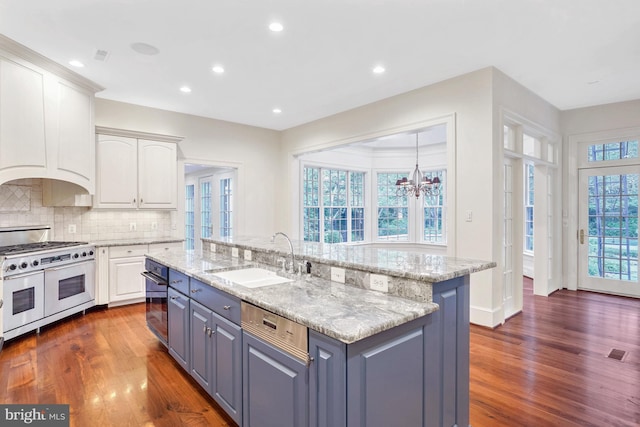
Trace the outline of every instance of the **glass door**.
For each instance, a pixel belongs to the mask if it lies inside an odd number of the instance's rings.
[[[608,293],[640,297],[640,287],[638,281],[638,208],[639,196],[638,188],[640,173],[640,166],[607,167],[583,169],[579,170],[579,228],[578,232],[579,260],[579,273],[578,288]]]

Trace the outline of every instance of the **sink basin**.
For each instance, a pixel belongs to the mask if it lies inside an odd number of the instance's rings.
[[[213,275],[215,276],[249,288],[255,288],[291,282],[294,280],[278,275],[272,271],[260,268],[246,268],[244,269],[234,270],[216,273]]]

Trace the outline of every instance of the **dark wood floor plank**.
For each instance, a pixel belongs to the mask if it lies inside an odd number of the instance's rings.
[[[472,427],[527,426],[537,427],[612,426],[628,427],[640,425],[640,300],[583,292],[559,291],[548,297],[533,296],[531,283],[525,282],[525,310],[494,330],[471,325],[471,397],[470,411]],[[210,426],[217,427],[233,425],[212,400],[182,371],[155,337],[146,329],[143,304],[109,309],[96,309],[44,328],[40,335],[30,334],[7,342],[0,356],[0,403],[70,403],[71,426]],[[627,352],[623,362],[605,357],[613,347]]]

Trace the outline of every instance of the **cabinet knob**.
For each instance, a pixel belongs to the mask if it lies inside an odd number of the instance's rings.
[[[228,305],[224,305],[226,306],[223,306],[224,310],[230,310],[231,308],[232,307]]]
[[[171,300],[175,300],[179,298],[176,296],[171,296],[170,298]]]
[[[203,332],[206,333],[208,328],[207,327],[205,324],[203,327]]]
[[[134,197],[132,204],[135,204],[136,203],[136,199]]]

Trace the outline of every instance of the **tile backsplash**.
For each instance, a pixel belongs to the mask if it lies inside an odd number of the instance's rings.
[[[23,179],[13,181],[9,184],[0,185],[0,227],[10,227],[28,225],[48,225],[52,227],[52,232],[49,237],[50,240],[85,241],[166,237],[174,237],[176,232],[172,228],[173,216],[171,211],[123,210],[101,210],[84,207],[42,207],[42,179]],[[75,234],[68,231],[75,226]]]

